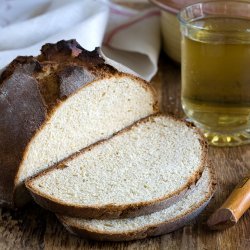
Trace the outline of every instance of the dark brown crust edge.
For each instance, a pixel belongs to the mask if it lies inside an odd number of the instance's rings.
[[[32,181],[56,169],[64,168],[67,162],[84,152],[90,150],[94,147],[103,143],[110,138],[98,142],[76,153],[60,163],[27,180],[25,184],[27,188],[36,202],[37,203],[44,208],[56,213],[74,217],[89,218],[94,218],[98,219],[105,218],[105,219],[134,217],[147,214],[161,210],[182,198],[188,191],[199,179],[206,165],[207,159],[207,144],[200,132],[194,127],[184,122],[189,127],[197,134],[201,145],[201,162],[197,171],[189,179],[187,183],[174,192],[160,198],[153,200],[134,204],[118,205],[111,205],[95,207],[93,206],[77,206],[64,203],[57,199],[53,199],[50,197],[41,193],[38,189],[33,188]],[[116,133],[114,137],[129,130],[134,127],[155,117],[164,116],[167,115],[156,114],[155,115],[151,115],[138,121],[132,125]],[[177,119],[170,116],[166,116],[170,119],[183,123],[183,121]]]
[[[88,228],[80,227],[74,224],[69,223],[67,219],[60,215],[57,216],[59,220],[69,232],[80,237],[94,240],[103,241],[129,241],[134,240],[143,239],[147,237],[157,236],[169,233],[178,229],[182,227],[187,224],[202,212],[205,208],[209,202],[215,192],[216,188],[216,180],[214,170],[210,165],[209,167],[210,181],[209,188],[210,188],[208,193],[204,200],[194,205],[185,213],[174,218],[168,221],[163,222],[159,224],[152,225],[143,227],[137,230],[132,231],[128,231],[125,233],[113,233],[111,234],[107,232],[99,231],[94,231]]]

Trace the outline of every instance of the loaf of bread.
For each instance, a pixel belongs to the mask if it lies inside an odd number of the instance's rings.
[[[193,219],[205,208],[212,196],[215,190],[215,181],[214,174],[211,168],[207,167],[191,192],[182,199],[165,209],[151,214],[133,218],[123,219],[104,220],[90,219],[83,219],[57,215],[58,218],[68,230],[72,233],[82,237],[98,240],[115,241],[124,241],[142,239],[149,236],[155,236],[165,234],[173,231],[185,225]]]
[[[214,189],[212,171],[207,167],[207,145],[199,130],[189,123],[158,113],[158,106],[153,89],[143,80],[135,76],[120,72],[112,66],[106,63],[98,48],[91,52],[85,50],[74,40],[43,45],[39,57],[18,57],[5,69],[0,78],[0,205],[20,207],[26,204],[32,196],[39,205],[55,213],[69,231],[79,235],[101,240],[132,240],[166,233],[176,229],[195,217],[206,205],[211,197]]]
[[[19,207],[27,203],[30,197],[25,187],[24,182],[27,178],[34,175],[66,158],[72,154],[96,142],[109,137],[138,120],[158,111],[157,103],[152,88],[144,81],[131,75],[120,73],[110,65],[105,64],[104,60],[99,54],[98,49],[91,52],[85,50],[74,40],[62,41],[55,44],[47,44],[42,47],[41,54],[37,57],[18,57],[5,69],[0,78],[0,204]]]
[[[54,212],[70,216],[85,218],[110,218],[133,217],[158,211],[179,200],[200,177],[207,161],[207,148],[203,138],[196,128],[186,123],[164,115],[152,115],[137,122],[130,127],[122,130],[112,137],[82,150],[58,165],[26,181],[26,185],[37,203],[43,207]]]

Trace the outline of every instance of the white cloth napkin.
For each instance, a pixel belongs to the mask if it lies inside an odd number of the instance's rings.
[[[42,45],[46,43],[52,43],[62,40],[75,39],[80,43],[82,47],[88,50],[92,50],[96,47],[100,45],[107,62],[126,72],[132,72],[149,81],[157,71],[157,64],[160,47],[160,35],[159,12],[156,8],[151,8],[141,11],[137,11],[123,7],[106,0],[4,0],[0,0],[0,69],[3,68],[18,55],[38,55]]]

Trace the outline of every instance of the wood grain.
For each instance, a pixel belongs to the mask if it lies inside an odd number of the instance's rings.
[[[108,249],[117,249],[121,250],[126,249],[132,250],[139,249],[157,250],[160,249],[188,249],[217,250],[221,249],[230,250],[245,250],[250,249],[250,210],[245,214],[236,226],[221,232],[214,232],[209,230],[206,225],[207,218],[214,210],[220,206],[239,181],[250,172],[250,145],[231,148],[221,148],[209,147],[209,156],[212,164],[216,171],[218,184],[216,194],[204,212],[194,221],[189,225],[170,234],[159,237],[138,241],[122,243],[97,242],[80,239],[69,234],[59,223],[54,215],[40,208],[36,204],[31,204],[22,210],[18,211],[12,211],[5,209],[0,209],[0,250],[11,249],[44,249],[48,250],[59,249],[65,250],[76,249]],[[159,68],[159,72],[152,82],[156,89],[164,112],[173,114],[179,117],[183,117],[180,100],[180,67],[172,62],[163,53],[160,59]]]

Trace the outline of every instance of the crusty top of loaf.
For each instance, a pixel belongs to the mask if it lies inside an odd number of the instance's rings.
[[[120,74],[111,66],[105,64],[104,59],[99,55],[98,48],[90,52],[85,50],[73,39],[68,41],[61,41],[55,44],[47,44],[42,47],[41,53],[38,57],[26,56],[19,56],[9,64],[0,77],[0,110],[1,110],[0,123],[0,205],[7,201],[8,205],[11,203],[13,194],[14,178],[27,144],[38,129],[43,123],[57,104],[62,101],[82,86],[94,80],[116,74]]]
[[[74,40],[64,41],[64,40],[54,44],[47,44],[42,47],[40,55],[36,57],[28,56],[19,56],[10,63],[0,77],[0,85],[15,72],[20,72],[37,80],[39,91],[43,98],[45,103],[46,108],[49,112],[57,102],[64,99],[79,88],[87,83],[102,77],[117,73],[118,74],[117,70],[111,66],[106,64],[103,58],[99,54],[99,48],[97,48],[93,51],[88,51],[84,49]],[[82,81],[78,81],[80,77]]]

